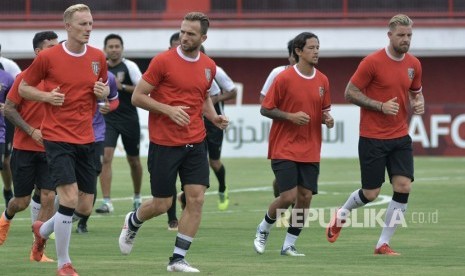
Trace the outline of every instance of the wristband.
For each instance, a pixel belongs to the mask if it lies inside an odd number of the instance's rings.
[[[31,131],[30,135],[31,137],[36,129],[35,128]]]
[[[383,104],[385,103],[382,102],[380,107],[380,111],[383,112]]]

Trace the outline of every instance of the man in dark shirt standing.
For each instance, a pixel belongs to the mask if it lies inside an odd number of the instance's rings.
[[[140,145],[140,128],[139,119],[136,107],[131,104],[131,98],[134,88],[141,78],[142,74],[136,63],[122,57],[124,46],[121,36],[114,34],[109,34],[104,41],[104,50],[107,56],[108,70],[114,74],[116,78],[119,95],[119,107],[114,111],[104,116],[106,125],[106,129],[104,154],[102,170],[100,177],[103,200],[103,204],[95,210],[98,213],[111,213],[114,209],[111,200],[112,164],[114,153],[119,135],[121,135],[126,155],[130,168],[134,191],[133,208],[136,209],[141,205],[141,198],[140,194],[142,179],[142,168],[139,155]]]

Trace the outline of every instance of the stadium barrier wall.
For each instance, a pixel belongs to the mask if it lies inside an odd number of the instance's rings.
[[[422,116],[411,116],[409,132],[414,143],[414,155],[449,156],[465,156],[465,112],[457,105],[432,105],[426,107],[426,113]],[[266,158],[268,147],[268,136],[272,121],[260,115],[260,105],[226,105],[225,110],[226,114],[230,120],[230,125],[226,131],[223,144],[222,157],[261,157]],[[357,157],[359,126],[359,108],[353,105],[341,104],[334,104],[331,113],[335,119],[335,127],[329,131],[323,125],[323,135],[322,157],[339,158]],[[149,142],[148,131],[148,112],[139,109],[140,122],[142,131],[141,144],[141,156],[147,156]],[[115,153],[118,156],[125,156],[122,144],[119,139]]]

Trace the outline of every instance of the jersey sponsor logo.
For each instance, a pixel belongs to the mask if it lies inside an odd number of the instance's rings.
[[[211,73],[211,69],[207,68],[205,70],[205,75],[208,82],[210,82],[212,78]]]
[[[414,80],[413,79],[415,75],[415,71],[414,68],[408,68],[408,76],[410,80]]]
[[[90,65],[92,65],[92,69],[94,73],[94,74],[98,76],[100,71],[100,62],[95,61]]]

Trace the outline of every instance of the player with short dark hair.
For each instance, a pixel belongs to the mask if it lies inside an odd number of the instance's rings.
[[[422,70],[420,61],[408,52],[412,36],[412,28],[413,22],[407,15],[399,14],[390,19],[388,34],[389,42],[388,46],[369,55],[362,60],[347,86],[345,92],[345,97],[348,101],[361,107],[359,150],[362,188],[353,192],[341,208],[336,212],[326,230],[326,236],[329,242],[335,242],[339,236],[342,226],[345,222],[351,210],[365,205],[378,197],[382,185],[385,181],[385,171],[387,170],[393,190],[393,195],[386,212],[385,223],[381,235],[375,248],[374,254],[391,255],[400,255],[389,247],[389,243],[406,209],[409,195],[414,177],[412,141],[408,133],[408,112],[410,107],[414,114],[420,115],[424,113],[424,100],[422,92]]]
[[[139,156],[141,133],[138,113],[136,107],[131,104],[131,96],[136,85],[139,81],[142,74],[136,63],[123,57],[124,45],[123,40],[119,34],[108,34],[104,41],[104,48],[107,58],[108,70],[116,76],[117,85],[119,96],[119,107],[114,111],[104,115],[106,127],[102,171],[100,177],[103,201],[102,205],[96,209],[96,213],[108,213],[113,212],[114,208],[111,199],[112,165],[115,150],[118,138],[120,135],[126,153],[126,157],[129,164],[133,186],[133,209],[135,210],[141,203],[142,167]]]
[[[264,253],[270,230],[280,214],[280,210],[287,210],[293,203],[292,218],[281,251],[281,255],[290,256],[306,256],[296,250],[295,243],[305,223],[307,214],[313,195],[318,194],[318,179],[320,167],[322,135],[321,123],[325,124],[329,128],[334,127],[334,121],[329,112],[331,107],[330,90],[328,78],[316,68],[319,56],[319,39],[314,33],[304,32],[295,37],[293,41],[294,56],[299,57],[299,62],[280,73],[275,79],[262,103],[261,114],[273,120],[270,132],[268,157],[271,161],[271,166],[276,178],[280,194],[269,206],[267,213],[257,228],[254,243],[255,251],[260,254]]]

